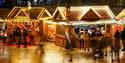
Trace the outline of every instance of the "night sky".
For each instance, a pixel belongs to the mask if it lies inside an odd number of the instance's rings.
[[[0,0],[0,7],[3,6],[3,0]]]

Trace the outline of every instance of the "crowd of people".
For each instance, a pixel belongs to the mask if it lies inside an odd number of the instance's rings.
[[[69,32],[69,37],[70,37],[73,35],[75,37],[75,41],[74,39],[73,41],[78,42],[79,41],[80,42],[79,46],[81,50],[82,48],[85,49],[90,49],[88,48],[92,46],[93,48],[95,44],[97,44],[98,41],[104,37],[106,33],[103,27],[98,28],[100,27],[97,28],[83,29],[84,28],[79,29],[79,32],[77,33],[73,33]],[[70,39],[71,43],[73,42],[71,41],[73,39],[71,38],[71,40]],[[70,29],[70,31],[71,31],[71,30]],[[67,36],[67,35],[66,34],[66,36]],[[74,44],[75,44],[75,43],[74,42]],[[74,47],[75,47],[75,46],[74,45]]]
[[[18,48],[19,47],[21,46],[19,45],[24,45],[24,47],[27,47],[28,44],[35,44],[35,42],[37,42],[35,39],[36,36],[36,40],[38,35],[35,34],[37,34],[37,30],[30,26],[30,28],[27,28],[25,25],[25,23],[18,23],[18,24],[14,26],[9,30],[10,32],[8,32],[8,36],[7,41],[8,39],[8,44],[16,44]],[[10,30],[11,30],[12,31],[10,31]]]
[[[94,50],[92,51],[98,53],[96,52],[97,48],[100,55],[100,52],[102,52],[102,56],[105,55],[107,55],[107,49],[105,48],[109,47],[110,48],[110,52],[112,51],[119,52],[119,50],[125,51],[125,27],[121,32],[118,28],[116,31],[117,32],[113,32],[115,33],[111,36],[108,35],[105,30],[104,27],[98,27],[94,28],[95,27],[87,29],[81,28],[79,29],[79,33],[77,29],[77,33],[73,32],[73,29],[70,29],[66,31],[66,39],[67,37],[66,46],[66,50],[67,48],[71,48],[80,47],[78,48],[85,50],[83,51],[88,53],[90,50],[90,49]],[[120,42],[121,40],[122,44],[121,46]]]
[[[114,35],[115,41],[115,47],[116,51],[120,50],[122,48],[122,52],[123,51],[125,51],[125,29],[124,27],[123,31],[119,31],[121,30],[117,29]],[[122,40],[122,44],[123,48],[121,47],[120,42],[120,40]]]
[[[110,38],[106,36],[106,31],[105,33],[104,27],[96,27],[98,28],[93,27],[88,29],[80,28],[78,33],[68,32],[67,30],[66,34],[67,40],[66,45],[66,49],[69,48],[73,48],[77,47],[78,49],[78,47],[83,50],[84,50],[84,53],[87,53],[91,52],[92,49],[94,53],[95,52],[97,48],[100,52],[103,50],[107,47],[111,45],[112,43],[111,39],[108,39]]]
[[[100,46],[100,41],[103,37],[104,39],[105,33],[105,32],[104,28],[92,28],[90,29],[86,30],[88,29],[84,30],[82,28],[79,33],[80,46],[80,50],[82,48],[87,51],[89,51],[90,46],[91,47],[95,47],[96,48],[100,47],[99,44]]]

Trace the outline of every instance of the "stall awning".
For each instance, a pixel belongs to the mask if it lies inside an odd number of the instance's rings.
[[[69,21],[68,23],[72,25],[87,25],[100,24],[115,24],[119,22],[115,21],[115,19],[109,19],[107,20],[99,20],[91,22],[87,21]]]
[[[108,19],[106,20],[97,20],[92,22],[88,21],[60,21],[56,22],[52,21],[45,21],[48,23],[58,24],[69,25],[88,25],[101,24],[120,24],[120,22],[119,22],[114,19]]]

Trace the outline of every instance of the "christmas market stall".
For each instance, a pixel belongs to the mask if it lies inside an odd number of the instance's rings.
[[[49,38],[53,37],[54,39],[52,41],[56,40],[55,39],[54,37],[56,36],[52,36],[56,33],[55,28],[55,24],[48,23],[46,22],[51,22],[52,20],[52,15],[48,10],[44,8],[42,12],[41,12],[38,17],[39,19],[40,24],[39,22],[40,32],[41,38],[42,40],[46,40],[50,41]]]
[[[22,9],[22,7],[14,7],[10,12],[7,17],[8,21],[7,23],[8,33],[8,44],[14,44],[12,43],[16,41],[15,40],[14,31],[17,29],[15,28],[19,26],[20,28],[24,27],[24,23],[29,24],[30,23],[29,19],[30,20],[28,15],[25,13],[25,9]]]
[[[9,36],[13,35],[12,32],[16,29],[14,28],[19,27],[21,29],[25,28],[26,30],[27,28],[28,34],[27,42],[34,43],[32,44],[37,44],[33,42],[36,42],[34,38],[33,40],[33,36],[38,36],[39,34],[37,33],[41,31],[38,30],[42,30],[40,28],[42,27],[39,27],[43,24],[40,25],[40,19],[39,21],[40,16],[44,13],[46,9],[42,7],[33,7],[29,8],[25,7],[14,7],[9,14],[7,18],[8,18],[8,35],[11,35]],[[13,40],[9,40],[10,42]]]
[[[79,47],[79,36],[75,36],[78,35],[79,35],[80,29],[87,30],[89,30],[91,28],[98,29],[96,28],[101,28],[105,30],[107,36],[108,34],[110,38],[111,36],[112,38],[112,28],[111,24],[115,24],[116,23],[114,18],[116,17],[114,15],[108,6],[83,6],[77,7],[79,6],[74,7],[73,6],[69,7],[57,7],[57,8],[54,13],[53,16],[54,21],[52,22],[56,24],[56,38],[55,43],[56,45],[65,46],[66,42],[65,44],[67,38],[66,33],[68,29],[69,36],[68,36],[70,40],[70,45],[73,47]],[[76,39],[77,37],[78,39],[78,40]]]

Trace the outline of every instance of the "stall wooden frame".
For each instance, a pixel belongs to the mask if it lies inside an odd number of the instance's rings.
[[[59,24],[59,22],[63,25],[69,25],[67,26],[72,25],[72,26],[82,24],[84,24],[82,25],[87,24],[106,24],[105,27],[105,31],[107,31],[106,26],[107,28],[107,24],[112,24],[116,23],[114,18],[116,17],[114,15],[108,6],[84,6],[76,7],[78,6],[74,7],[72,6],[68,9],[70,9],[68,14],[67,12],[67,8],[65,7],[57,7],[57,8],[53,14],[53,18],[55,23],[58,24]],[[56,44],[61,46],[65,46],[65,41],[66,41],[65,37],[66,39],[65,35],[61,35],[57,33],[56,36],[56,42],[55,42]],[[112,31],[112,26],[110,29],[110,37],[111,36],[112,36],[111,32],[112,33],[111,29]],[[67,27],[70,28],[72,27]],[[60,30],[62,30],[61,28]]]

